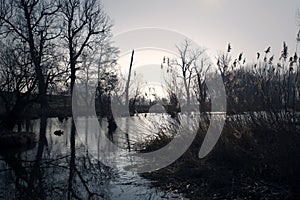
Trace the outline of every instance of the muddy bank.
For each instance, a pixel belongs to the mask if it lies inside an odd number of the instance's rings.
[[[288,185],[270,182],[261,178],[253,176],[242,170],[238,171],[220,166],[215,166],[204,163],[198,166],[187,166],[179,161],[179,162],[171,166],[161,170],[149,173],[143,174],[143,177],[155,181],[151,183],[156,187],[160,187],[163,191],[180,193],[184,196],[190,199],[279,199],[295,199],[295,196]]]

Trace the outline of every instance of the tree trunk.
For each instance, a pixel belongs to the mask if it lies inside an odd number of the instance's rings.
[[[131,76],[132,67],[133,63],[134,54],[134,50],[132,50],[131,60],[129,68],[129,72],[126,85],[125,92],[126,97],[125,98],[125,103],[126,109],[129,109],[129,88]]]
[[[73,90],[75,84],[76,76],[76,68],[75,70],[76,66],[75,62],[72,58],[70,61],[71,62],[70,67],[71,73],[70,80],[71,78],[70,91],[71,96],[72,96]]]
[[[108,102],[107,100],[108,105],[107,106],[107,110],[106,114],[108,123],[108,130],[110,135],[116,130],[117,126],[117,125],[114,118],[111,107],[111,98],[109,94],[108,98]]]
[[[28,8],[24,2],[23,1],[23,6],[26,20],[27,24],[28,37],[28,41],[29,45],[31,58],[33,62],[35,69],[35,74],[38,81],[38,86],[40,101],[42,111],[43,113],[48,106],[48,105],[46,93],[47,90],[45,80],[41,67],[41,60],[42,52],[39,53],[37,52],[34,40],[33,31],[33,27],[31,23],[31,18]],[[42,51],[42,49],[39,50]]]

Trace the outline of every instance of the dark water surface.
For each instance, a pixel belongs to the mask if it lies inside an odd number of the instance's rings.
[[[73,132],[71,119],[65,119],[61,122],[56,118],[49,118],[44,120],[40,119],[31,121],[27,125],[27,129],[38,134],[38,144],[30,149],[20,151],[16,150],[8,150],[0,152],[0,199],[122,199],[126,200],[137,199],[183,199],[177,194],[167,194],[151,186],[149,181],[143,178],[136,173],[123,170],[121,166],[128,164],[126,158],[122,160],[122,155],[117,155],[120,159],[120,168],[114,169],[105,166],[99,161],[95,155],[90,153],[91,149],[86,147],[92,144],[87,144],[90,130],[88,125],[89,119],[85,118],[80,119],[82,131]],[[129,140],[124,133],[122,126],[120,127],[113,136],[114,142],[123,147],[129,149],[132,142],[143,138],[133,134],[132,139]],[[61,130],[65,133],[59,137],[53,133],[57,130]],[[140,118],[133,118],[132,123],[136,123]],[[137,128],[136,124],[130,124],[134,126],[130,130]],[[21,129],[26,129],[25,122]],[[128,122],[123,119],[124,124]],[[104,121],[104,127],[106,122]]]

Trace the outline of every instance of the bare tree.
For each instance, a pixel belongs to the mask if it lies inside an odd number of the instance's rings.
[[[178,70],[179,74],[176,75],[181,78],[185,90],[187,106],[190,106],[191,102],[191,96],[193,80],[197,75],[197,71],[195,67],[196,66],[194,63],[203,56],[205,51],[204,49],[194,48],[191,42],[187,40],[186,40],[180,45],[176,46],[179,56],[178,58],[172,59],[167,58],[167,64],[165,58],[164,59],[163,63],[166,64],[171,69],[173,68],[174,71]]]
[[[77,65],[80,61],[80,57],[84,51],[88,48],[94,51],[96,47],[106,34],[109,35],[111,26],[110,20],[107,15],[103,11],[102,6],[98,0],[86,0],[82,1],[78,0],[62,0],[62,15],[63,19],[62,28],[63,37],[65,40],[68,48],[69,56],[69,63],[71,74],[70,76],[71,80],[70,91],[72,95],[72,93],[76,77],[76,71],[79,69]]]
[[[8,71],[7,78],[13,77],[17,84],[11,85],[8,81],[6,84],[8,88],[11,87],[12,93],[14,100],[10,109],[6,109],[9,123],[4,123],[8,128],[12,128],[17,119],[28,104],[34,100],[32,93],[37,90],[38,94],[37,99],[40,103],[43,115],[46,114],[45,110],[48,106],[47,97],[47,92],[49,85],[53,84],[61,73],[61,69],[57,66],[60,56],[58,56],[56,46],[54,41],[58,38],[59,34],[57,27],[57,14],[60,7],[56,0],[43,1],[37,0],[16,0],[10,1],[2,0],[0,3],[0,35],[10,55],[1,54],[3,71]]]
[[[30,56],[24,51],[23,44],[14,44],[11,42],[0,43],[0,44],[1,47],[0,52],[0,98],[3,103],[5,110],[5,118],[3,123],[3,127],[8,129],[12,129],[16,122],[18,118],[22,113],[25,109],[27,105],[34,101],[35,99],[32,93],[36,88],[36,78],[34,74],[34,69],[30,60]]]
[[[202,58],[200,61],[200,63],[196,62],[192,63],[194,64],[194,68],[196,72],[196,78],[195,82],[194,91],[196,95],[197,101],[199,102],[200,106],[199,108],[201,112],[205,112],[206,108],[206,102],[208,94],[208,89],[206,83],[206,76],[211,66],[207,58]]]
[[[59,34],[56,27],[57,21],[56,15],[60,6],[56,0],[43,1],[37,0],[14,0],[12,1],[2,0],[0,6],[1,36],[5,37],[9,36],[14,39],[26,43],[35,72],[35,74],[38,84],[38,89],[41,106],[43,108],[47,107],[47,100],[46,96],[48,83],[51,74],[47,74],[49,66],[49,64],[53,58],[53,53],[54,43],[51,42],[57,38]]]

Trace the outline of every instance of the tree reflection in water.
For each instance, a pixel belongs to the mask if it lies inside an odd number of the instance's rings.
[[[53,147],[53,139],[51,135],[48,136],[52,142],[51,147],[48,144],[48,140],[46,136],[47,122],[47,118],[43,117],[40,120],[38,143],[36,147],[23,153],[16,151],[1,152],[0,171],[1,178],[0,181],[1,199],[107,199],[111,196],[107,186],[112,176],[111,170],[104,166],[100,163],[90,158],[89,154],[85,152],[84,156],[76,156],[76,133],[74,123],[72,119],[69,137],[70,137],[70,143],[64,147],[66,148],[59,151]],[[78,151],[87,152],[82,145]]]
[[[43,118],[21,124],[21,129],[39,133],[37,145],[26,150],[27,151],[10,150],[0,152],[0,199],[86,199],[160,199],[162,195],[172,200],[169,194],[166,194],[154,188],[148,187],[150,181],[145,180],[135,173],[112,169],[99,162],[99,157],[101,153],[99,147],[100,141],[92,133],[93,130],[89,129],[89,118],[80,119],[84,135],[78,136],[72,119],[65,120],[61,122],[56,118]],[[117,134],[109,139],[125,144],[125,148],[129,150],[130,144],[126,135],[120,135]],[[94,146],[88,142],[93,142],[98,145],[97,149],[93,149],[97,152],[97,156],[88,151],[88,146]],[[54,135],[55,130],[62,130],[64,133],[60,136]],[[128,161],[128,159],[118,157],[118,159]],[[128,129],[127,123],[124,130]],[[128,123],[128,119],[123,121]],[[174,198],[178,200],[178,196]]]

